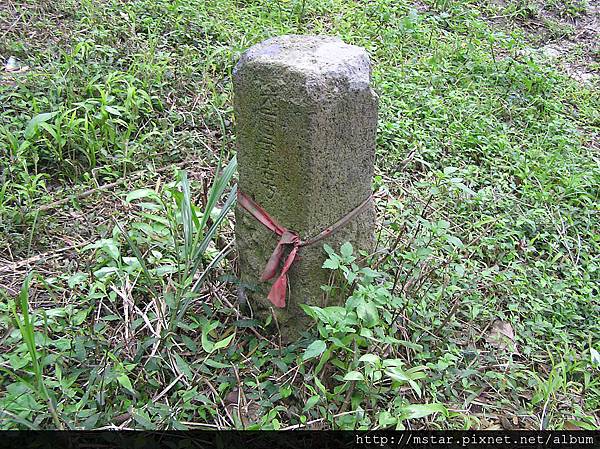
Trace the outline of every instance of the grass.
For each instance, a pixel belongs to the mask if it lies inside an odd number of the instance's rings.
[[[599,93],[593,47],[568,62],[596,75],[587,82],[578,82],[560,61],[550,61],[539,48],[574,36],[569,30],[592,12],[584,2],[508,2],[507,6],[469,1],[257,1],[61,0],[53,3],[12,0],[0,7],[0,54],[5,63],[14,55],[20,70],[0,73],[0,428],[354,428],[593,429],[600,427],[599,216]],[[333,282],[327,291],[345,296],[345,308],[306,308],[316,325],[299,340],[285,347],[238,304],[232,243],[232,169],[218,169],[234,156],[231,71],[242,50],[263,39],[283,33],[327,33],[367,48],[372,57],[374,86],[380,97],[376,191],[381,252],[372,258],[368,271],[355,266],[352,247],[328,248]]]

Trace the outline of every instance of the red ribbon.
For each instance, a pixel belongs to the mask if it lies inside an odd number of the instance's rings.
[[[285,307],[288,282],[288,278],[287,274],[295,259],[299,248],[305,246],[312,244],[328,236],[338,228],[345,224],[362,210],[368,204],[372,197],[372,194],[356,208],[332,225],[317,235],[305,241],[301,240],[300,236],[296,233],[282,226],[259,205],[247,195],[238,190],[238,204],[247,211],[257,220],[270,230],[279,236],[280,238],[262,273],[260,280],[265,281],[269,280],[276,276],[278,269],[286,247],[291,247],[287,257],[284,263],[279,276],[272,286],[267,298],[277,307],[281,308]]]

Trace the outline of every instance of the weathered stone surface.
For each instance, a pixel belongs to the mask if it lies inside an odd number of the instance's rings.
[[[377,117],[377,98],[370,86],[370,65],[368,56],[363,48],[346,44],[334,37],[290,35],[272,38],[250,48],[241,58],[234,71],[234,103],[238,152],[239,188],[259,204],[282,225],[296,232],[304,239],[316,235],[355,208],[371,194]],[[350,241],[356,249],[372,250],[374,242],[375,211],[372,202],[367,209],[330,237],[312,246],[303,247],[289,274],[290,286],[285,309],[275,309],[266,297],[272,282],[260,283],[260,275],[279,239],[238,205],[236,212],[236,240],[242,282],[254,287],[244,292],[254,312],[263,317],[274,309],[282,333],[295,335],[307,326],[308,319],[298,304],[324,305],[321,285],[327,284],[330,271],[321,268],[326,257],[322,244],[327,243],[337,250],[343,241]]]

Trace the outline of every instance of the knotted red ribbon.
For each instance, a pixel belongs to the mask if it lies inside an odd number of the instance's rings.
[[[313,244],[323,239],[342,226],[363,210],[372,198],[372,194],[356,208],[343,217],[334,224],[308,240],[303,241],[298,234],[282,226],[259,205],[247,195],[238,190],[238,204],[247,211],[257,220],[270,230],[279,236],[280,238],[262,273],[260,280],[267,281],[275,277],[287,246],[291,248],[284,262],[279,276],[272,286],[267,298],[278,308],[285,307],[288,282],[287,274],[295,259],[300,247]]]

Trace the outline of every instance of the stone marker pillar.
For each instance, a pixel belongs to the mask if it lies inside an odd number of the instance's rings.
[[[239,178],[238,188],[254,201],[283,226],[294,231],[303,239],[316,235],[359,206],[371,193],[374,164],[377,115],[377,98],[370,86],[370,61],[363,48],[346,44],[335,37],[290,35],[272,38],[254,46],[244,53],[234,71],[234,100]],[[290,270],[286,306],[278,309],[266,298],[273,281],[260,282],[261,274],[279,240],[278,236],[268,229],[238,204],[236,211],[236,241],[242,285],[251,285],[242,291],[254,313],[263,318],[274,311],[282,334],[296,336],[311,321],[297,305],[302,303],[323,306],[324,291],[319,287],[327,284],[331,271],[321,268],[326,256],[322,244],[327,243],[337,251],[342,242],[350,241],[356,250],[372,251],[374,243],[375,210],[371,199],[366,207],[348,223],[320,242],[299,248],[298,255]]]

